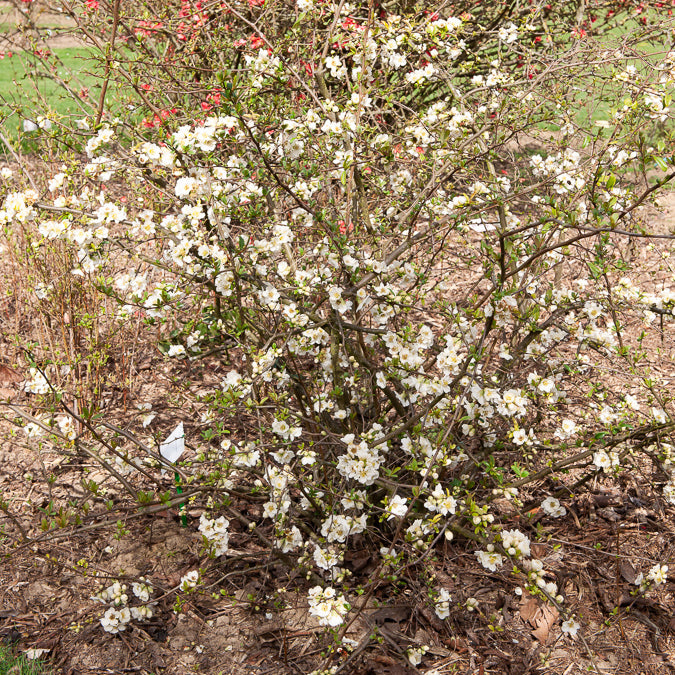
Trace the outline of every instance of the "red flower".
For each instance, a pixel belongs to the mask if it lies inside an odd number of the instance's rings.
[[[161,126],[164,120],[168,118],[171,115],[177,113],[177,108],[173,108],[160,111],[159,115],[155,114],[152,119],[150,118],[144,118],[140,125],[146,128],[153,128]]]
[[[350,30],[352,29],[357,30],[363,27],[351,17],[347,17],[342,23],[342,27],[346,30]]]
[[[157,31],[162,28],[162,23],[158,22],[153,22],[142,20],[138,22],[138,26],[134,30],[134,34],[138,39],[149,36],[153,33]]]
[[[343,235],[345,235],[349,230],[349,232],[353,231],[354,228],[353,223],[350,223],[348,227],[346,226],[344,221],[339,219],[338,223],[339,229],[339,233]]]

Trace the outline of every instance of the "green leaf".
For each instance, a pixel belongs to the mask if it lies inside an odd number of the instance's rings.
[[[657,165],[660,170],[665,172],[669,170],[669,166],[665,159],[661,157],[656,157],[655,155],[654,160],[655,164]]]
[[[603,270],[598,265],[594,263],[589,261],[588,264],[589,268],[594,279],[597,279],[601,277],[603,273]]]

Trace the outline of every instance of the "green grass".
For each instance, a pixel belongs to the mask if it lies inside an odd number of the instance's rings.
[[[74,115],[82,116],[92,108],[86,102],[97,102],[102,80],[93,75],[96,65],[88,48],[79,47],[57,49],[53,50],[53,56],[41,62],[31,55],[16,53],[11,58],[5,57],[0,68],[0,119],[5,130],[12,136],[19,130],[24,118],[33,119],[50,111],[57,116]],[[60,82],[64,82],[75,92],[80,93],[84,88],[88,88],[89,98],[82,101],[82,106],[69,94]]]
[[[47,675],[48,672],[39,660],[29,660],[23,655],[15,656],[9,648],[0,643],[0,675],[6,675],[11,671],[11,675]]]
[[[593,75],[580,82],[577,90],[581,93],[576,97],[577,112],[575,117],[578,123],[590,127],[596,122],[612,122],[612,110],[621,107],[628,91],[614,79],[614,66],[597,64]],[[642,25],[635,18],[627,18],[620,25],[613,28],[597,38],[599,45],[592,57],[597,60],[599,54],[606,51],[612,54],[627,40],[634,51],[635,57],[625,59],[623,66],[633,66],[640,70],[652,66],[669,51],[668,32],[664,30],[660,35],[652,34],[653,29]],[[573,48],[575,39],[570,37],[568,45]],[[652,26],[658,15],[652,15]]]

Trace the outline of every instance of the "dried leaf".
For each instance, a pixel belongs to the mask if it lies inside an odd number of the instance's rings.
[[[634,584],[637,577],[636,571],[632,564],[627,559],[622,559],[620,562],[619,567],[621,575],[629,584]]]
[[[536,628],[532,631],[532,635],[538,640],[543,643],[548,637],[551,627],[555,624],[559,617],[559,613],[557,609],[551,605],[545,604],[540,609],[535,619],[536,624]]]
[[[546,604],[542,604],[536,598],[530,597],[522,599],[519,606],[520,614],[522,620],[530,624],[533,628],[532,635],[539,641],[544,642],[547,638],[551,627],[557,620],[559,616],[559,612],[553,606]]]
[[[531,548],[532,556],[540,559],[545,557],[549,551],[549,547],[543,544],[532,543]]]
[[[24,380],[23,376],[13,369],[5,365],[0,364],[0,387],[6,387],[6,386],[20,382]]]
[[[534,627],[537,625],[531,621],[539,609],[539,603],[537,599],[530,596],[526,597],[523,597],[519,605],[519,609],[521,618],[524,622],[529,622]]]

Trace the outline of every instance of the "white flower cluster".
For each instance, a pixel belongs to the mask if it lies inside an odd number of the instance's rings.
[[[388,521],[396,517],[404,517],[408,509],[407,500],[399,495],[396,495],[390,498],[385,498],[384,512]]]
[[[472,84],[479,87],[487,87],[489,88],[508,83],[511,79],[508,75],[497,68],[493,67],[486,77],[481,74],[475,75],[470,79]]]
[[[364,485],[371,485],[379,475],[379,469],[385,458],[382,454],[378,452],[378,448],[369,447],[368,443],[364,440],[356,442],[354,434],[348,434],[341,439],[347,446],[347,451],[338,458],[337,467],[339,472],[346,478],[356,480]]]
[[[181,577],[179,584],[179,589],[184,592],[190,591],[196,587],[199,582],[200,574],[198,570],[192,570],[186,574]]]
[[[448,489],[444,490],[439,482],[425,501],[424,506],[429,511],[439,513],[444,516],[456,514],[457,501],[450,493]]]
[[[110,126],[104,125],[99,131],[96,136],[91,137],[88,141],[85,148],[88,157],[93,158],[98,150],[104,145],[108,144],[114,137],[114,131]]]
[[[507,44],[511,44],[517,40],[519,36],[517,26],[513,22],[509,22],[509,23],[501,27],[498,32],[498,36],[501,41]]]
[[[450,613],[450,607],[451,595],[447,589],[441,588],[435,600],[434,607],[435,612],[439,619],[446,619]]]
[[[351,608],[350,604],[346,600],[343,594],[338,596],[334,588],[330,587],[323,589],[319,586],[315,586],[309,590],[308,594],[309,608],[309,613],[319,619],[320,625],[335,627],[339,626],[344,622],[344,618]]]
[[[644,94],[643,102],[648,112],[648,118],[663,122],[667,120],[669,115],[670,109],[668,105],[666,105],[666,100],[670,100],[669,96],[667,97],[656,91],[650,91]]]
[[[657,587],[666,583],[669,569],[668,565],[663,565],[656,563],[649,571],[646,577],[644,577],[643,573],[639,573],[634,580],[634,584],[639,587],[640,592],[644,592],[651,587]]]
[[[119,606],[126,605],[128,601],[127,588],[126,584],[121,584],[118,580],[110,586],[102,590],[94,596],[92,598],[93,600],[104,603],[110,603],[114,606]]]
[[[481,386],[475,381],[470,388],[470,400],[467,396],[461,400],[466,412],[466,419],[484,429],[490,428],[494,423],[497,414],[505,418],[520,419],[526,414],[529,401],[521,389],[508,389],[501,391],[495,387]],[[512,433],[513,440],[517,445],[530,444],[534,441],[534,430],[529,431],[515,427]],[[470,433],[474,426],[467,423],[466,432]]]
[[[90,599],[105,604],[110,603],[110,607],[106,610],[100,621],[104,631],[114,634],[124,631],[131,620],[144,621],[153,617],[152,605],[147,604],[154,590],[144,577],[140,577],[132,586],[132,592],[144,605],[128,607],[129,598],[127,592],[127,586],[117,581],[110,586],[102,590]]]
[[[4,200],[3,207],[0,211],[0,224],[15,221],[22,223],[32,220],[35,216],[36,212],[33,206],[38,198],[38,194],[32,190],[25,190],[27,191],[9,193]]]
[[[112,607],[108,608],[100,620],[101,625],[106,633],[116,634],[125,630],[132,617],[130,609],[125,606],[119,609]]]
[[[292,441],[298,438],[302,435],[302,427],[298,426],[290,426],[286,420],[275,419],[272,425],[272,431],[286,440]]]
[[[516,557],[530,557],[530,542],[528,537],[523,533],[516,529],[511,530],[505,530],[500,533],[501,541],[503,547],[508,554],[508,555]]]
[[[289,510],[292,503],[289,492],[289,484],[295,479],[288,465],[281,468],[269,464],[266,468],[266,481],[271,489],[270,500],[263,505],[263,517],[275,519],[275,546],[286,554],[303,546],[302,534],[297,526],[287,524]],[[282,457],[278,452],[276,457]]]
[[[343,554],[335,550],[334,548],[324,549],[319,546],[316,546],[313,555],[314,562],[321,570],[330,571],[341,562],[343,558]]]
[[[567,512],[565,507],[561,505],[559,500],[557,498],[550,496],[545,499],[541,504],[542,511],[548,515],[554,518],[559,518],[565,516]]]
[[[60,416],[56,419],[60,430],[64,437],[68,440],[74,440],[77,436],[77,432],[75,423],[75,419],[69,415],[65,416]]]
[[[561,627],[562,632],[570,636],[571,637],[575,637],[577,633],[580,628],[580,625],[573,617],[570,618],[562,622]]]
[[[24,131],[28,133],[32,132],[38,130],[36,129],[48,130],[52,128],[52,124],[51,120],[43,116],[38,116],[35,122],[29,119],[24,119],[22,125]]]
[[[452,444],[441,449],[434,447],[429,439],[423,436],[418,436],[415,443],[408,435],[401,440],[401,446],[405,453],[413,457],[419,466],[418,473],[423,477],[431,470],[432,477],[437,478],[433,467],[447,467],[452,469],[462,462],[467,461],[468,457],[463,451],[451,455],[451,451],[457,448]],[[434,493],[429,500],[429,504],[434,504],[438,500],[439,508],[451,507],[452,502],[441,497],[442,487],[440,492],[434,487]]]
[[[671,472],[668,482],[664,485],[663,492],[664,499],[670,504],[675,505],[675,472]]]
[[[303,540],[302,535],[298,527],[294,525],[283,527],[279,523],[275,529],[275,546],[280,549],[284,553],[288,553],[296,550],[303,545]]]
[[[280,60],[277,56],[273,56],[271,50],[263,49],[259,49],[256,55],[246,54],[244,57],[249,75],[251,86],[255,88],[262,88],[265,83],[273,78],[278,79],[285,79],[286,77],[284,69]]]
[[[581,169],[581,155],[574,150],[568,148],[561,152],[550,156],[545,159],[537,154],[532,157],[530,161],[534,174],[553,179],[553,187],[556,193],[561,194],[580,190],[585,186],[586,182]]]
[[[602,470],[606,473],[610,472],[620,464],[620,459],[618,453],[615,451],[609,451],[601,450],[593,453],[593,463],[598,471]]]
[[[224,452],[224,456],[231,459],[234,466],[238,468],[252,468],[259,464],[261,455],[259,449],[252,443],[245,443],[238,445],[228,439],[224,439],[221,443],[221,447]]]
[[[562,605],[564,601],[564,597],[558,594],[558,587],[556,583],[552,581],[546,581],[546,576],[547,572],[542,561],[537,559],[522,560],[523,569],[527,572],[529,582],[535,587],[544,591]]]
[[[492,572],[496,572],[498,568],[503,565],[504,560],[502,555],[494,551],[492,545],[488,545],[488,549],[493,549],[486,551],[475,551],[474,553],[478,561],[486,569]]]
[[[28,422],[23,428],[25,434],[30,438],[36,438],[41,436],[45,434],[45,429],[39,424],[35,422]]]
[[[139,581],[132,584],[132,591],[135,596],[140,600],[145,603],[149,602],[151,596],[154,591],[153,587],[150,585],[144,577],[140,577]]]
[[[203,512],[200,519],[199,531],[208,541],[211,546],[215,556],[219,557],[227,553],[229,546],[229,534],[228,529],[229,525],[229,521],[222,516],[216,519],[209,519]]]
[[[357,517],[349,515],[345,516],[340,514],[329,516],[323,523],[321,529],[321,535],[330,543],[335,542],[344,543],[349,535],[359,534],[365,531],[367,515],[363,514]]]
[[[409,662],[415,667],[421,664],[423,658],[429,649],[428,646],[425,645],[420,647],[411,647],[407,649],[406,653],[408,657]]]
[[[574,436],[578,432],[578,428],[576,423],[572,420],[564,419],[559,427],[556,431],[554,435],[562,440],[566,440]]]
[[[193,126],[187,125],[182,126],[172,134],[172,145],[182,152],[193,153],[200,151],[209,153],[215,150],[218,140],[224,136],[234,133],[236,135],[242,132],[237,118],[229,116],[209,117],[202,123]],[[182,198],[189,196],[196,197],[203,189],[200,185],[200,181],[194,178],[181,178],[176,184],[176,195]],[[164,166],[172,166],[174,159],[173,155],[165,154],[161,151],[155,151],[149,159]],[[147,146],[142,146],[142,150],[147,150]],[[178,186],[180,182],[181,186],[180,195]]]
[[[48,393],[50,390],[49,384],[43,373],[36,368],[30,368],[29,373],[30,379],[26,379],[23,385],[23,389],[28,393],[38,394],[42,395]]]

